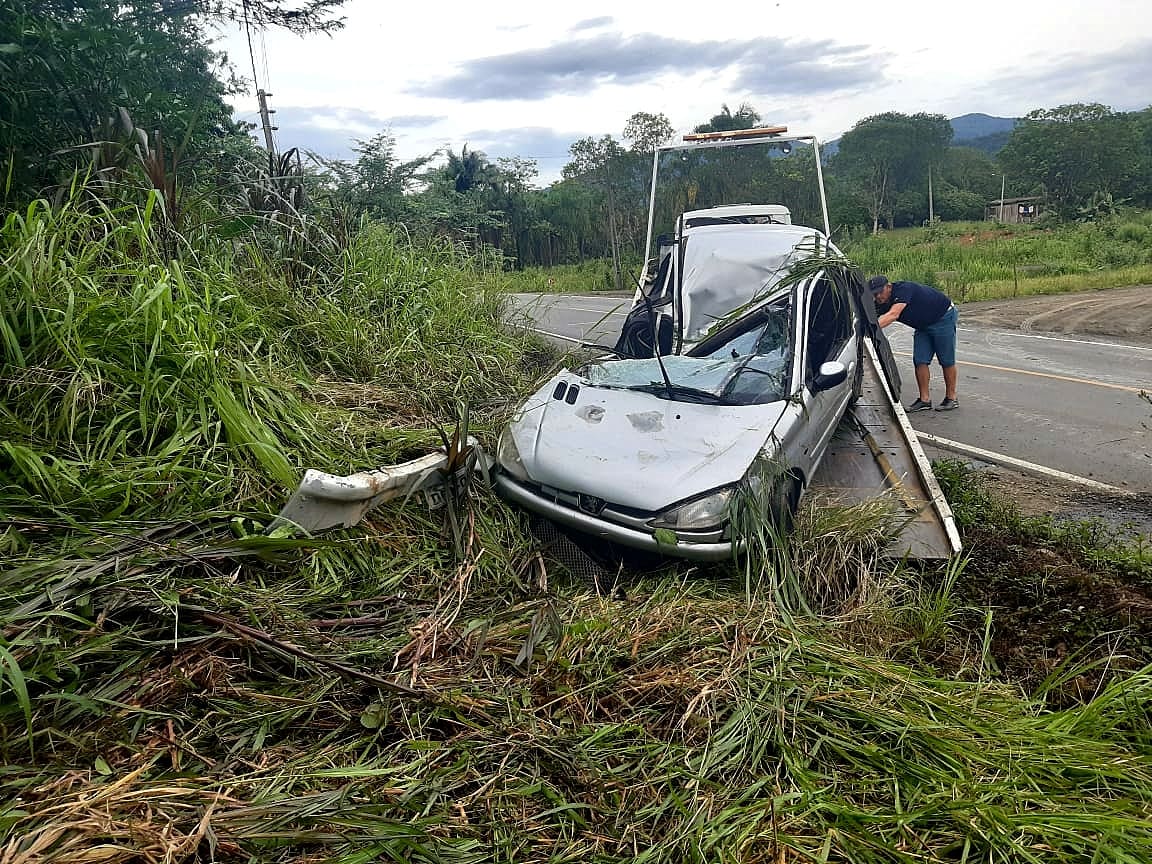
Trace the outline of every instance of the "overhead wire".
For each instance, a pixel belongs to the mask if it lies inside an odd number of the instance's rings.
[[[265,89],[267,91],[271,90],[271,84],[267,50],[264,29],[258,28],[259,51],[262,68],[264,73]],[[276,135],[275,124],[269,124],[273,127],[272,138],[276,151],[280,152],[280,146],[277,134]]]
[[[262,89],[266,92],[270,87],[270,72],[268,63],[266,42],[263,28],[257,28],[257,37],[259,45],[260,62],[259,67],[263,74],[264,86],[261,87],[260,74],[257,67],[257,52],[252,40],[252,26],[249,14],[249,0],[241,0],[244,26],[248,47],[254,87],[258,97]],[[278,152],[280,148],[278,138],[273,127],[268,133],[271,138],[273,149]]]
[[[259,50],[262,68],[264,73],[265,89],[270,91],[271,87],[270,74],[268,62],[265,33],[262,28],[258,30]]]
[[[242,0],[242,8],[244,25],[247,41],[253,77],[253,84],[257,91],[260,89],[251,34],[251,27],[248,12],[248,0]]]

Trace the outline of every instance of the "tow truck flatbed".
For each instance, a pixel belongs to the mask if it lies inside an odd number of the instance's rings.
[[[902,407],[891,395],[881,373],[869,342],[864,357],[863,394],[838,428],[810,485],[810,492],[817,501],[846,505],[862,503],[883,494],[891,495],[907,516],[907,521],[888,549],[891,556],[928,560],[945,559],[961,551],[961,543],[953,515]]]

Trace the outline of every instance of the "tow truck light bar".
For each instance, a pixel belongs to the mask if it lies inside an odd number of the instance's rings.
[[[716,141],[738,139],[753,139],[763,137],[775,137],[788,131],[787,126],[772,126],[714,132],[685,134],[682,139],[687,142],[708,141]]]

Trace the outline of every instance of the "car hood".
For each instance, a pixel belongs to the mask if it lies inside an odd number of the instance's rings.
[[[616,504],[655,512],[679,501],[740,480],[763,448],[788,405],[784,402],[744,406],[721,406],[669,401],[644,392],[595,387],[566,370],[552,379],[524,404],[509,427],[526,472],[533,481],[565,491],[588,494]],[[561,383],[580,388],[574,403],[553,397]]]

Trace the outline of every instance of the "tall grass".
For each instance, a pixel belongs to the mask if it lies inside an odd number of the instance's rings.
[[[943,223],[923,228],[898,229],[874,236],[862,232],[839,242],[849,258],[868,273],[884,273],[894,279],[908,279],[938,286],[958,300],[971,301],[1040,294],[1053,294],[1152,283],[1152,212],[1136,212],[1093,223],[1004,225],[988,222]],[[502,283],[506,291],[529,293],[593,293],[614,289],[611,261],[605,259],[570,265],[528,269],[505,274]],[[638,261],[624,270],[626,287],[635,276]]]
[[[8,216],[0,230],[0,345],[3,375],[0,379],[0,507],[27,515],[61,514],[101,519],[182,514],[220,507],[260,507],[295,484],[303,466],[346,469],[387,461],[414,443],[411,429],[388,433],[395,417],[426,430],[421,441],[435,441],[432,425],[446,420],[456,402],[474,394],[481,419],[502,402],[469,385],[483,377],[501,395],[517,380],[516,361],[525,344],[499,328],[499,299],[469,267],[469,261],[447,244],[408,245],[382,229],[365,232],[334,264],[334,272],[323,282],[290,286],[257,247],[237,256],[230,244],[208,245],[168,262],[153,248],[147,212],[115,211],[88,213],[71,204],[54,210],[39,202]],[[372,405],[387,408],[375,429],[360,421]],[[316,402],[361,409],[329,416]]]
[[[171,262],[151,247],[147,213],[33,206],[4,222],[0,442],[0,861],[568,861],[1137,862],[1152,845],[1152,672],[1118,678],[1091,701],[1057,712],[976,663],[957,676],[917,659],[924,639],[944,640],[953,624],[945,589],[930,594],[918,633],[900,630],[904,570],[876,561],[888,512],[802,511],[785,570],[682,567],[630,582],[611,600],[559,576],[504,504],[473,489],[460,513],[458,548],[440,516],[415,506],[386,508],[360,529],[297,541],[266,536],[259,530],[303,465],[358,469],[437,442],[433,426],[467,398],[483,429],[500,420],[536,362],[535,347],[505,334],[487,275],[450,247],[412,244],[379,227],[366,230],[309,283],[289,278],[259,247],[198,239]],[[801,596],[811,608],[850,594],[852,614],[821,618],[794,604],[786,618],[779,598]]]

